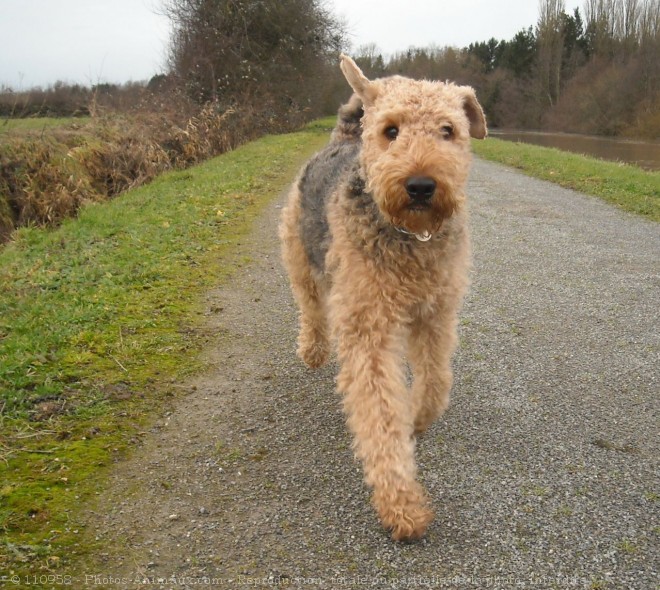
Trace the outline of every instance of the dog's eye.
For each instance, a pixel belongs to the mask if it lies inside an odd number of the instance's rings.
[[[384,131],[385,136],[389,139],[392,140],[396,139],[399,133],[399,131],[398,127],[394,126],[388,126]]]
[[[449,139],[453,138],[454,134],[454,129],[452,125],[446,125],[441,127],[441,133],[444,139]]]

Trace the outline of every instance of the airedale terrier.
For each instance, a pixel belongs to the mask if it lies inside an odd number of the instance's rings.
[[[338,122],[328,146],[308,162],[291,191],[280,229],[284,260],[301,314],[298,354],[307,365],[317,368],[328,359],[331,341],[335,341],[340,368],[337,385],[354,439],[355,454],[363,463],[366,483],[373,488],[373,501],[382,523],[396,541],[420,538],[434,516],[426,492],[416,480],[415,435],[420,434],[446,409],[452,382],[451,358],[456,344],[457,313],[469,280],[470,246],[464,191],[471,159],[470,136],[483,139],[487,133],[485,117],[472,87],[395,76],[369,81],[351,58],[341,55],[341,68],[355,95],[339,111]],[[413,371],[413,386],[407,390],[404,354]]]

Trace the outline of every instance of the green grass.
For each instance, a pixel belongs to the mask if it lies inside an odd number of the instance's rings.
[[[529,175],[556,183],[569,188],[600,198],[626,211],[638,214],[660,222],[660,173],[647,171],[637,167],[610,162],[549,148],[489,138],[484,141],[472,141],[473,151],[477,156],[514,167]]]
[[[58,230],[23,229],[16,232],[14,241],[0,250],[0,483],[0,571],[36,572],[43,568],[66,570],[67,557],[76,543],[75,516],[77,507],[101,485],[106,468],[129,448],[140,431],[161,411],[168,397],[176,394],[174,382],[201,368],[196,354],[210,337],[204,332],[202,294],[237,270],[242,263],[235,246],[248,233],[253,217],[292,180],[299,165],[328,139],[323,125],[316,125],[295,134],[267,137],[188,170],[164,174],[151,183],[106,203],[85,206],[78,219],[67,221]]]
[[[72,125],[76,125],[81,126],[89,122],[90,117],[38,117],[34,118],[24,118],[18,119],[14,118],[4,119],[0,119],[0,135],[9,132],[37,132],[58,127],[64,127]]]

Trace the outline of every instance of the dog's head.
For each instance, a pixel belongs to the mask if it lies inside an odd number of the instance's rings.
[[[381,211],[392,224],[413,233],[436,232],[444,220],[452,216],[461,206],[471,158],[470,137],[482,139],[487,133],[485,116],[472,87],[395,76],[369,81],[352,59],[342,54],[340,66],[348,82],[363,102],[361,166],[368,188]]]

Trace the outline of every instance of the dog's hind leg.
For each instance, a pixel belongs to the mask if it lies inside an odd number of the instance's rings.
[[[328,337],[324,288],[320,282],[315,278],[313,269],[304,248],[300,235],[300,195],[297,182],[291,190],[288,206],[284,209],[280,231],[283,260],[289,276],[293,293],[300,310],[300,328],[298,340],[298,355],[308,366],[315,368],[324,364],[328,359],[330,347]]]

